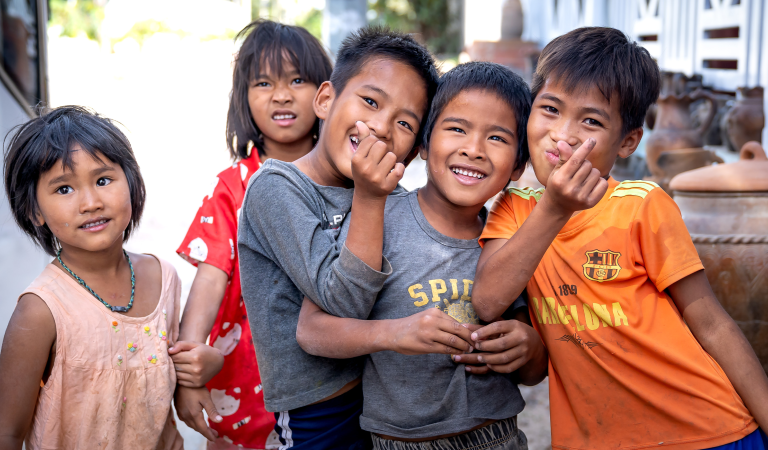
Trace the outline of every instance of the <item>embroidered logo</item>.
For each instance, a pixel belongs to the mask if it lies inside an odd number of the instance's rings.
[[[616,279],[620,273],[621,267],[619,264],[620,253],[608,250],[604,251],[596,250],[592,250],[585,253],[588,261],[583,266],[584,276],[590,280],[600,282],[610,281]]]

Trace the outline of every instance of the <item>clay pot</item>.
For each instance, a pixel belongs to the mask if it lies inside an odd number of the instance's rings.
[[[653,180],[658,182],[664,180],[664,170],[658,165],[658,160],[662,152],[668,152],[683,149],[699,148],[703,146],[703,137],[717,112],[717,100],[711,93],[698,89],[690,93],[661,95],[657,103],[657,111],[653,130],[646,144],[646,153],[647,163]],[[704,99],[710,103],[709,113],[702,121],[699,127],[693,129],[690,104],[699,99]]]
[[[691,148],[689,149],[679,149],[668,151],[664,151],[658,156],[657,163],[660,171],[654,179],[665,191],[670,192],[669,183],[672,178],[681,173],[718,163],[725,162],[713,152],[702,148]]]
[[[703,264],[708,279],[718,300],[740,327],[753,347],[764,369],[768,372],[768,273],[768,159],[763,148],[756,142],[749,142],[742,147],[739,162],[702,168],[680,174],[671,180],[670,186]]]
[[[725,120],[728,139],[732,148],[737,149],[741,148],[746,142],[751,141],[761,142],[762,132],[765,123],[765,119],[763,109],[763,87],[756,87],[754,88],[738,88],[737,93],[737,100],[731,109],[727,114]]]

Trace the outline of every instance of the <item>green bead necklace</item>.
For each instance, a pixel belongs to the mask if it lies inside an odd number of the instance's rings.
[[[78,283],[86,289],[97,299],[109,309],[114,312],[124,313],[131,309],[134,300],[135,286],[135,276],[133,267],[129,256],[124,249],[123,252],[129,265],[131,273],[131,295],[130,300],[127,306],[112,306],[105,301],[88,286],[84,280],[77,275],[64,264],[60,256],[62,250],[60,248],[57,253],[57,258],[62,267],[71,275],[75,278]]]

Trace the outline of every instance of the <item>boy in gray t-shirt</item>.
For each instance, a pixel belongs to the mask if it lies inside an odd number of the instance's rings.
[[[516,428],[516,415],[525,407],[516,383],[537,384],[547,375],[547,353],[538,335],[531,326],[526,308],[514,308],[510,312],[515,318],[489,325],[502,336],[479,343],[485,353],[454,355],[408,355],[408,351],[393,352],[391,342],[421,340],[438,341],[430,324],[445,313],[456,319],[442,328],[444,332],[464,326],[475,330],[480,322],[471,304],[472,283],[480,251],[478,241],[485,219],[484,204],[522,172],[528,159],[526,129],[531,94],[522,79],[501,65],[480,62],[461,65],[442,76],[425,129],[425,146],[420,155],[427,161],[428,183],[422,190],[388,197],[385,213],[383,253],[393,268],[367,318],[372,320],[333,317],[319,310],[312,302],[304,301],[296,339],[309,353],[329,357],[351,357],[367,354],[363,380],[364,407],[361,422],[362,428],[373,433],[374,449],[476,448],[514,450],[527,448],[526,436]],[[435,352],[454,353],[445,344]],[[354,208],[350,218],[355,221],[359,210]],[[482,367],[461,364],[481,361]],[[358,309],[364,309],[361,299],[355,303]]]
[[[383,212],[387,196],[394,190],[404,171],[403,163],[419,143],[422,125],[438,78],[431,54],[409,36],[379,28],[366,28],[350,36],[341,46],[330,82],[322,83],[315,97],[314,111],[324,123],[316,148],[292,164],[273,160],[266,162],[250,181],[239,218],[238,245],[243,296],[258,358],[266,409],[276,414],[276,430],[284,446],[296,449],[334,448],[355,449],[364,447],[367,436],[358,427],[362,404],[359,382],[362,366],[360,359],[334,360],[309,355],[300,348],[295,339],[302,299],[307,296],[331,313],[368,316],[373,300],[392,269],[382,256]],[[350,221],[345,245],[337,240],[340,225],[352,206],[361,213]],[[469,341],[469,330],[458,330],[454,338]],[[460,350],[470,346],[463,341]]]

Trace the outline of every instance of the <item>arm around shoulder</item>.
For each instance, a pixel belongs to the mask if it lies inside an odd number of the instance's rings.
[[[12,407],[0,408],[0,449],[21,449],[23,441],[31,425],[41,381],[45,374],[56,338],[56,325],[51,311],[39,296],[27,293],[20,298],[7,328],[0,354],[0,405],[15,405]]]

